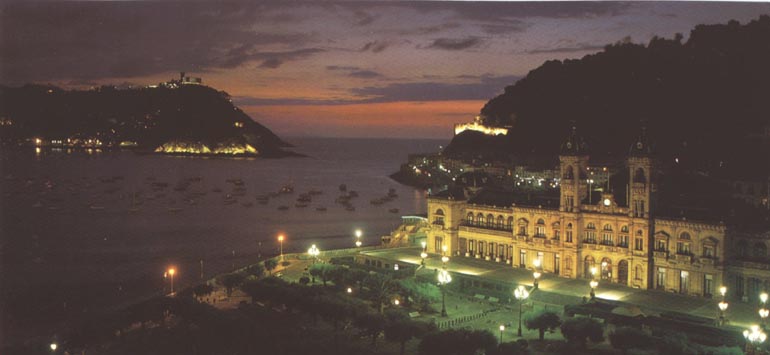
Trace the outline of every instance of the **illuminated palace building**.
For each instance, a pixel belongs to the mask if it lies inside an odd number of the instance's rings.
[[[645,289],[656,289],[684,294],[710,297],[716,294],[721,284],[729,287],[731,296],[745,301],[753,298],[770,285],[770,265],[768,261],[766,242],[769,238],[766,211],[741,205],[739,201],[715,200],[713,190],[700,194],[693,193],[686,202],[682,191],[695,188],[714,188],[702,183],[703,176],[673,172],[662,174],[644,130],[632,145],[623,167],[611,176],[606,188],[591,191],[588,170],[589,157],[586,145],[574,129],[562,146],[559,157],[560,187],[539,194],[502,188],[484,188],[472,195],[457,185],[428,197],[428,216],[431,226],[428,235],[428,252],[441,253],[444,246],[451,255],[508,264],[513,267],[533,269],[539,259],[539,271],[569,278],[595,279]]]

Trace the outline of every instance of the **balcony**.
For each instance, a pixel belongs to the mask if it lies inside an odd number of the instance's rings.
[[[714,257],[703,256],[699,258],[699,261],[702,265],[707,266],[718,266],[719,264],[718,260]]]
[[[664,250],[657,250],[653,252],[655,258],[669,259],[668,258],[668,252]]]
[[[489,234],[506,237],[512,237],[512,230],[503,226],[502,228],[498,228],[497,226],[477,225],[465,222],[460,224],[459,229],[461,231],[483,234]]]
[[[677,253],[675,256],[675,260],[680,263],[688,263],[686,264],[692,263],[693,259],[693,257],[691,254],[685,253]]]

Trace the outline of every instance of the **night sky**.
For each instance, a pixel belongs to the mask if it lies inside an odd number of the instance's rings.
[[[426,2],[279,3],[161,2],[4,2],[0,7],[0,83],[15,86],[31,82],[83,89],[104,84],[148,85],[178,77],[180,71],[203,78],[205,84],[227,91],[248,114],[281,136],[422,137],[445,138],[452,136],[452,124],[472,120],[486,101],[548,59],[578,58],[600,50],[606,44],[629,38],[634,42],[647,43],[653,35],[671,38],[678,32],[686,36],[696,24],[727,23],[731,18],[744,23],[770,12],[769,3],[637,2],[526,3]]]

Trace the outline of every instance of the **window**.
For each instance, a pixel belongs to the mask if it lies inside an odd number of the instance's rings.
[[[688,292],[689,288],[689,273],[690,272],[682,270],[684,271],[680,271],[680,285],[679,292],[685,294]]]
[[[443,239],[442,237],[435,237],[434,246],[434,252],[439,253],[443,252],[442,251]]]
[[[706,274],[705,276],[704,274],[703,287],[703,292],[704,296],[709,297],[713,295],[714,290],[713,279],[713,275]]]
[[[715,256],[715,248],[713,245],[705,244],[703,248],[703,256],[709,258],[714,258]]]
[[[680,235],[679,239],[686,240],[691,240],[691,238],[690,234],[686,232],[682,232]]]
[[[634,271],[634,279],[637,280],[641,280],[643,279],[643,275],[642,268],[640,265],[636,265]]]
[[[626,248],[629,246],[629,236],[627,235],[622,235],[620,236],[619,237],[618,246]]]
[[[677,254],[684,255],[689,255],[691,254],[690,243],[688,242],[684,242],[680,241],[678,242],[677,243]]]
[[[565,256],[565,270],[571,271],[572,269],[572,261],[571,257],[567,256],[566,258]]]
[[[657,288],[661,289],[665,288],[665,278],[666,270],[665,268],[661,268],[659,267],[658,269],[656,283]]]
[[[544,254],[543,252],[537,252],[537,260],[539,261],[539,265],[544,266],[543,262]]]
[[[552,226],[554,233],[553,239],[555,240],[559,240],[560,238],[560,223],[558,222],[555,223],[554,222]]]
[[[602,235],[602,244],[605,245],[614,245],[613,242],[613,236],[611,232],[606,232],[605,230]]]
[[[554,274],[560,274],[560,258],[559,254],[555,254],[554,257],[554,266],[553,271],[554,269]]]
[[[474,216],[472,212],[469,212],[466,218],[468,226],[469,225],[473,225],[474,223]]]
[[[744,258],[748,256],[748,250],[747,252],[748,247],[747,242],[744,240],[738,240],[736,244],[736,249],[738,257]]]
[[[596,233],[594,230],[590,230],[590,229],[585,231],[585,236],[584,241],[585,243],[596,244]]]
[[[611,231],[613,230],[610,224],[605,224],[603,228],[604,231]]]
[[[494,227],[495,219],[493,215],[492,214],[488,214],[487,216],[486,225],[488,228],[492,228]]]
[[[507,221],[507,227],[505,227],[509,230],[512,230],[513,224],[513,219],[514,221],[513,217],[509,217]]]
[[[497,229],[503,229],[504,225],[504,219],[502,215],[499,215],[497,218]]]
[[[762,259],[766,258],[767,254],[767,247],[764,243],[760,242],[756,242],[752,250],[752,255],[753,257],[758,259]]]
[[[642,251],[645,249],[643,247],[644,241],[642,238],[635,238],[635,250]]]
[[[535,236],[538,237],[545,237],[545,229],[544,220],[539,218],[535,227]]]
[[[663,239],[658,239],[656,242],[656,251],[664,252],[667,251],[667,244],[665,240]]]
[[[522,250],[524,249],[520,250],[520,265],[518,265],[522,268],[526,268],[526,250]]]
[[[483,226],[485,222],[484,217],[484,215],[480,213],[478,213],[476,219],[476,225],[479,226]]]
[[[629,229],[627,225],[625,225],[621,227],[621,233],[629,233]]]
[[[572,225],[570,222],[567,226],[567,231],[566,229],[565,236],[566,242],[572,243],[573,242],[573,238]]]
[[[528,221],[525,219],[522,218],[518,220],[518,225],[519,229],[518,235],[524,236],[527,235],[527,231]]]

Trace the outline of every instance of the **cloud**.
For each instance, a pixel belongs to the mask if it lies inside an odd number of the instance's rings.
[[[481,39],[477,37],[468,37],[470,38],[459,39],[443,38],[435,39],[432,44],[431,44],[425,48],[448,50],[461,50],[466,49],[477,46],[482,43]]]
[[[433,81],[401,83],[394,83],[384,86],[371,86],[351,89],[347,98],[316,99],[298,98],[287,98],[267,99],[248,97],[238,97],[233,100],[239,105],[251,106],[262,105],[341,105],[371,103],[382,103],[408,101],[415,102],[465,100],[488,100],[501,93],[505,87],[513,84],[522,77],[518,76],[496,76],[488,75],[455,77],[458,79],[463,79],[464,83],[457,83]]]
[[[617,16],[627,11],[631,4],[622,2],[605,2],[601,1],[591,2],[572,2],[566,1],[564,2],[429,2],[419,2],[407,3],[401,6],[407,6],[422,12],[431,13],[442,11],[452,11],[456,19],[470,20],[488,23],[506,23],[514,19],[531,18],[535,17],[563,19],[570,18],[594,18],[604,16]]]
[[[381,52],[391,45],[387,42],[383,41],[376,40],[378,41],[374,41],[366,43],[361,49],[362,52],[371,51],[374,53],[378,53]]]
[[[355,21],[353,22],[358,26],[365,26],[370,24],[373,23],[378,16],[372,15],[369,12],[359,10],[354,12]]]
[[[455,29],[461,27],[461,24],[454,22],[450,22],[432,26],[423,26],[411,29],[405,29],[398,32],[399,35],[423,35],[432,34],[451,29]]]
[[[560,53],[568,53],[599,50],[604,48],[604,45],[599,45],[584,43],[579,43],[574,45],[557,47],[551,48],[545,48],[537,49],[526,51],[527,54],[537,54]]]
[[[326,67],[327,70],[339,72],[344,72],[348,77],[367,79],[371,78],[382,77],[380,73],[370,70],[363,69],[356,66],[343,66],[331,65]]]
[[[484,33],[491,34],[497,34],[518,33],[523,32],[530,26],[522,21],[516,20],[512,20],[507,23],[485,24],[478,25]]]
[[[236,3],[227,5],[199,2],[188,3],[164,2],[119,3],[105,2],[54,2],[32,3],[13,2],[5,5],[0,13],[2,39],[0,43],[0,80],[9,83],[70,80],[86,81],[107,78],[126,78],[173,72],[180,70],[195,71],[237,67],[249,61],[260,61],[263,68],[275,68],[288,61],[305,58],[322,50],[308,44],[317,40],[315,33],[277,32],[266,26],[258,27],[262,23],[271,23],[276,17],[276,5]]]

